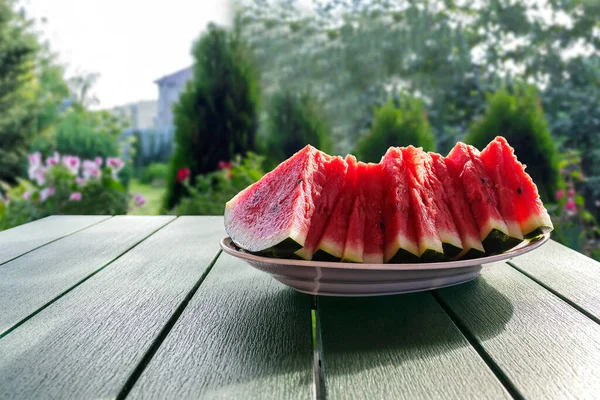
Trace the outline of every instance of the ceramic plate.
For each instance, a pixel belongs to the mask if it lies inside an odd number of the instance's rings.
[[[548,241],[550,234],[548,233],[540,237],[523,243],[504,253],[477,259],[430,263],[398,264],[360,264],[337,262],[327,262],[272,258],[261,256],[241,251],[228,236],[221,241],[221,247],[226,253],[244,260],[253,267],[269,274],[278,281],[299,291],[307,294],[333,296],[369,296],[397,294],[430,290],[454,285],[470,281],[478,277],[484,264],[508,260],[536,249]]]

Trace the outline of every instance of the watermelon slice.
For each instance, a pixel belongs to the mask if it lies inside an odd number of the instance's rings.
[[[406,174],[410,190],[411,209],[415,211],[413,213],[415,229],[417,234],[418,252],[421,259],[426,262],[431,262],[443,259],[444,251],[443,244],[437,229],[436,220],[437,207],[431,194],[427,186],[427,170],[424,159],[422,156],[423,149],[410,146],[402,149],[402,153],[406,168]]]
[[[417,262],[419,258],[419,251],[414,224],[413,212],[410,207],[410,190],[406,175],[406,167],[402,158],[402,151],[395,147],[390,147],[381,161],[385,178],[384,205],[385,236],[384,247],[384,261],[396,263],[405,262]]]
[[[537,188],[530,177],[525,171],[526,167],[517,160],[513,149],[503,137],[496,137],[481,153],[481,158],[490,171],[495,171],[493,175],[498,185],[498,195],[501,205],[508,205],[502,209],[506,220],[508,215],[518,226],[525,237],[530,238],[538,236],[553,229],[552,221],[539,196]]]
[[[484,256],[485,252],[480,237],[478,228],[468,203],[461,185],[453,179],[443,157],[436,153],[429,153],[432,159],[435,174],[443,187],[442,193],[445,201],[449,208],[458,230],[460,234],[463,250],[456,258],[467,259],[476,258]]]
[[[383,197],[384,181],[383,170],[381,164],[370,163],[366,165],[366,176],[361,183],[364,198],[366,202],[365,207],[365,232],[363,262],[368,263],[383,263],[384,259],[383,246],[384,240]]]
[[[342,257],[342,261],[349,262],[362,263],[365,247],[365,205],[366,205],[363,188],[363,184],[369,178],[366,173],[367,167],[366,163],[357,162],[356,179],[356,194],[353,202],[352,209],[348,223],[348,228]]]
[[[454,176],[458,178],[462,184],[462,188],[470,205],[471,210],[478,225],[483,246],[487,254],[494,254],[503,252],[515,246],[522,241],[522,237],[513,237],[509,234],[509,230],[499,209],[497,196],[494,189],[495,183],[487,172],[487,168],[482,161],[478,150],[471,146],[459,142],[451,151],[445,160]]]
[[[312,215],[327,176],[322,172],[329,157],[311,146],[307,146],[265,175],[262,179],[243,190],[226,203],[224,217],[226,231],[237,246],[251,252],[266,252],[275,256],[287,256],[303,247],[310,227]]]
[[[347,169],[344,184],[339,197],[332,214],[329,218],[325,229],[313,258],[314,260],[331,261],[338,261],[343,257],[344,249],[350,216],[352,209],[355,196],[357,161],[354,156],[348,155],[346,158]]]
[[[296,255],[307,260],[311,260],[320,240],[327,223],[327,221],[334,208],[345,179],[347,164],[341,157],[333,157],[324,164],[325,183],[319,197],[318,203],[312,216],[309,230],[303,248],[295,252]]]

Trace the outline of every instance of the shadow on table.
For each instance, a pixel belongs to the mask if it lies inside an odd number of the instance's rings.
[[[428,292],[401,295],[364,298],[337,298],[319,297],[319,307],[326,374],[346,374],[384,365],[399,365],[410,360],[435,357],[470,345],[432,294]],[[512,316],[513,308],[508,299],[488,284],[482,277],[474,281],[454,287],[451,292],[445,292],[444,297],[458,299],[457,303],[467,303],[473,315],[488,323],[479,327],[478,335],[483,338],[493,337],[500,333]],[[495,305],[494,310],[480,305],[475,299],[487,298],[487,302]]]

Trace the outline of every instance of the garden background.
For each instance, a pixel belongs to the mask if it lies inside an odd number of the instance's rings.
[[[123,135],[131,122],[107,111],[92,110],[95,73],[68,79],[51,43],[42,40],[21,4],[12,0],[0,1],[0,230],[52,214],[222,214],[225,201],[307,143],[333,154],[355,153],[363,161],[377,161],[389,146],[414,144],[445,155],[458,139],[481,148],[497,135],[505,135],[534,179],[555,223],[554,239],[600,260],[598,220],[600,207],[600,2],[593,0],[388,1],[384,0],[245,1],[234,4],[232,27],[198,26],[199,38],[190,46],[194,58],[193,75],[174,107],[174,140],[144,154],[140,135]]]

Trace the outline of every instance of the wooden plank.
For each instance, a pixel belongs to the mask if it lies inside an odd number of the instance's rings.
[[[0,232],[0,264],[4,263],[39,247],[109,218],[111,216],[51,216],[7,230]]]
[[[170,221],[174,217],[146,217],[118,216],[107,220],[63,239],[47,245],[14,260],[0,267],[0,305],[4,311],[0,315],[0,337],[21,321],[95,272]]]
[[[319,298],[319,311],[322,328],[322,338],[325,384],[328,399],[429,399],[433,398],[456,399],[493,399],[510,397],[500,382],[462,335],[430,293],[418,293],[405,295],[364,298]]]
[[[544,288],[506,264],[498,263],[483,267],[483,277],[471,283],[438,291],[441,300],[451,311],[463,327],[478,343],[519,393],[527,399],[593,398],[600,390],[600,326]]]
[[[114,398],[159,335],[167,322],[182,305],[219,251],[218,240],[224,236],[223,217],[180,218],[163,228],[126,254],[0,340],[0,398],[54,398],[63,399]]]
[[[129,394],[128,398],[189,398],[308,399],[311,395],[313,355],[312,350],[310,296],[301,294],[277,282],[267,275],[252,268],[241,261],[223,253],[169,335]]]
[[[553,241],[550,241],[537,251],[515,258],[511,263],[520,270],[593,316],[600,323],[600,263]]]

